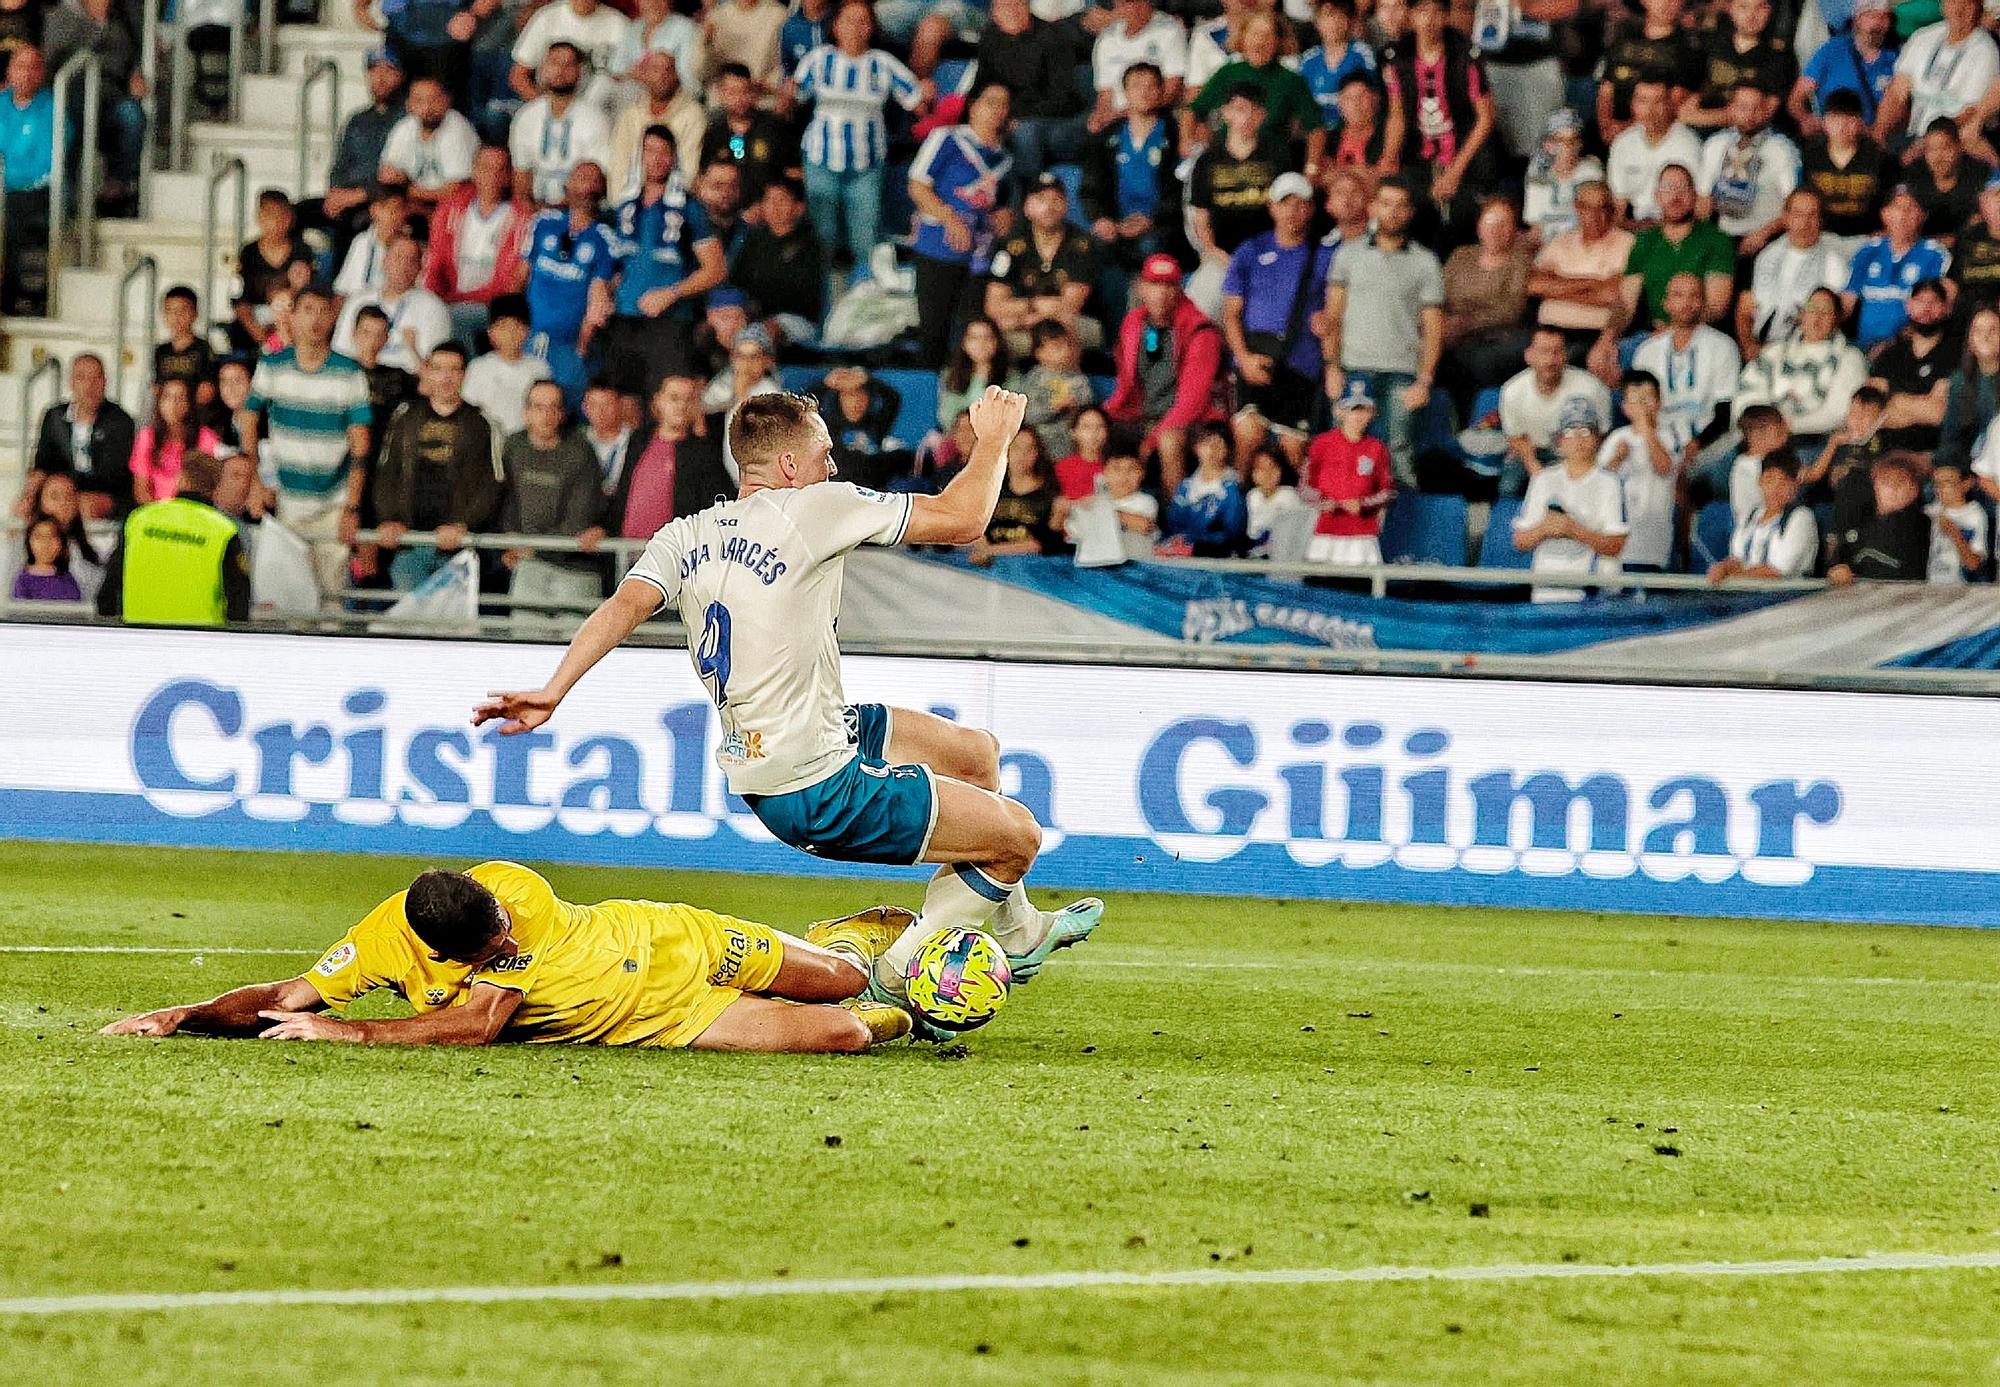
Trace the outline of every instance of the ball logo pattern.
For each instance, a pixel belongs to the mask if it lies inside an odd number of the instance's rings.
[[[923,942],[906,972],[909,1004],[935,1025],[952,1030],[969,1030],[985,1024],[1000,1010],[1006,999],[1012,976],[1004,952],[992,937],[975,929],[942,929]]]

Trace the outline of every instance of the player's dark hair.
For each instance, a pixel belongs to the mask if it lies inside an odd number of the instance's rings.
[[[1321,9],[1331,9],[1336,10],[1351,18],[1356,17],[1357,11],[1354,0],[1316,0],[1314,8],[1316,12]]]
[[[642,140],[655,138],[663,140],[674,153],[678,155],[678,141],[672,130],[663,124],[653,124],[646,127],[642,135]]]
[[[266,188],[260,191],[257,201],[260,208],[276,206],[289,211],[293,208],[292,201],[284,191],[276,188]]]
[[[1068,325],[1056,319],[1050,318],[1039,321],[1031,331],[1032,345],[1037,348],[1052,342],[1074,340],[1075,335]]]
[[[750,397],[738,405],[730,414],[727,426],[727,444],[740,469],[770,464],[787,445],[795,441],[810,419],[820,412],[815,397],[791,392],[774,392]]]
[[[485,950],[503,924],[500,904],[489,890],[464,873],[436,869],[423,872],[412,884],[405,896],[405,914],[413,932],[432,952],[442,958],[463,961],[475,958]]]
[[[1960,132],[1957,124],[1951,117],[1939,117],[1932,120],[1924,130],[1924,134],[1943,133],[1950,135],[1955,143],[1960,139]]]
[[[586,60],[586,56],[582,48],[576,44],[568,41],[559,40],[549,45],[544,56],[558,49],[567,50],[580,65]]]

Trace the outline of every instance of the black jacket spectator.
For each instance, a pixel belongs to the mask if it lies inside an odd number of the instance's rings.
[[[450,416],[440,416],[427,400],[417,400],[398,410],[390,421],[375,471],[372,493],[378,523],[394,522],[422,531],[448,524],[461,524],[474,531],[482,528],[494,514],[502,492],[494,470],[500,444],[491,421],[477,408],[463,402]]]
[[[1083,108],[1083,95],[1076,79],[1072,40],[1059,26],[1034,18],[1025,34],[1008,35],[996,25],[986,27],[974,55],[981,81],[995,81],[1006,87],[1012,100],[1011,115],[1014,120],[1064,118],[1078,114]]]
[[[860,389],[843,392],[834,382],[851,383],[851,377],[860,371],[852,367],[830,373],[828,381],[813,389],[831,436],[840,477],[870,489],[885,490],[892,479],[912,472],[916,458],[907,441],[892,439],[892,431],[901,408],[901,393],[883,381],[869,376]],[[844,402],[849,399],[862,402],[858,418],[849,415]]]
[[[734,497],[737,489],[724,465],[719,420],[711,420],[708,434],[691,434],[679,440],[674,450],[673,518],[693,515],[713,505],[721,497]],[[627,450],[628,461],[607,503],[603,525],[612,535],[620,534],[639,460],[643,459],[659,428],[649,416],[635,429]]]
[[[74,447],[75,437],[67,401],[52,405],[44,412],[34,453],[33,470],[44,473],[64,473],[72,475],[80,492],[105,494],[112,498],[115,513],[122,516],[134,504],[130,463],[137,429],[130,415],[117,402],[108,399],[99,405],[90,433],[87,452],[80,457]]]
[[[747,119],[747,128],[740,133],[731,126],[727,112],[718,112],[711,118],[700,148],[700,167],[717,162],[733,163],[740,172],[743,202],[747,204],[758,198],[767,182],[799,164],[798,142],[775,117],[754,109]]]
[[[731,265],[729,281],[749,297],[752,317],[762,318],[781,313],[796,314],[818,323],[825,316],[825,249],[810,221],[801,219],[788,235],[780,236],[763,224],[751,229]]]
[[[1926,580],[1933,524],[1920,504],[1912,504],[1890,514],[1874,516],[1837,536],[1835,564],[1849,567],[1858,579],[1920,581]]]
[[[1125,122],[1119,121],[1089,139],[1082,155],[1079,195],[1086,221],[1093,224],[1106,219],[1116,222],[1125,214],[1118,201],[1119,159]],[[1159,160],[1150,173],[1160,201],[1152,219],[1155,235],[1166,239],[1166,245],[1153,247],[1177,252],[1181,244],[1183,185],[1174,172],[1180,161],[1179,143],[1174,121],[1169,114],[1162,116],[1164,140]],[[1136,265],[1145,253],[1121,240],[1116,247],[1121,262]]]

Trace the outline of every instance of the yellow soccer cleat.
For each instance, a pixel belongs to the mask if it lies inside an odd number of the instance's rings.
[[[857,1015],[868,1026],[871,1047],[903,1038],[911,1033],[913,1024],[911,1016],[901,1008],[853,997],[839,1004]]]
[[[873,963],[892,945],[917,918],[914,912],[899,907],[879,906],[847,917],[817,922],[808,928],[804,935],[806,942],[835,953],[855,964],[865,973],[871,972]]]

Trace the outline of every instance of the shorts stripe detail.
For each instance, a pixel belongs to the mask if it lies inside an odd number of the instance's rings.
[[[982,897],[997,904],[1007,902],[1012,892],[1012,885],[1000,885],[975,866],[962,863],[953,865],[953,871],[966,886]]]

